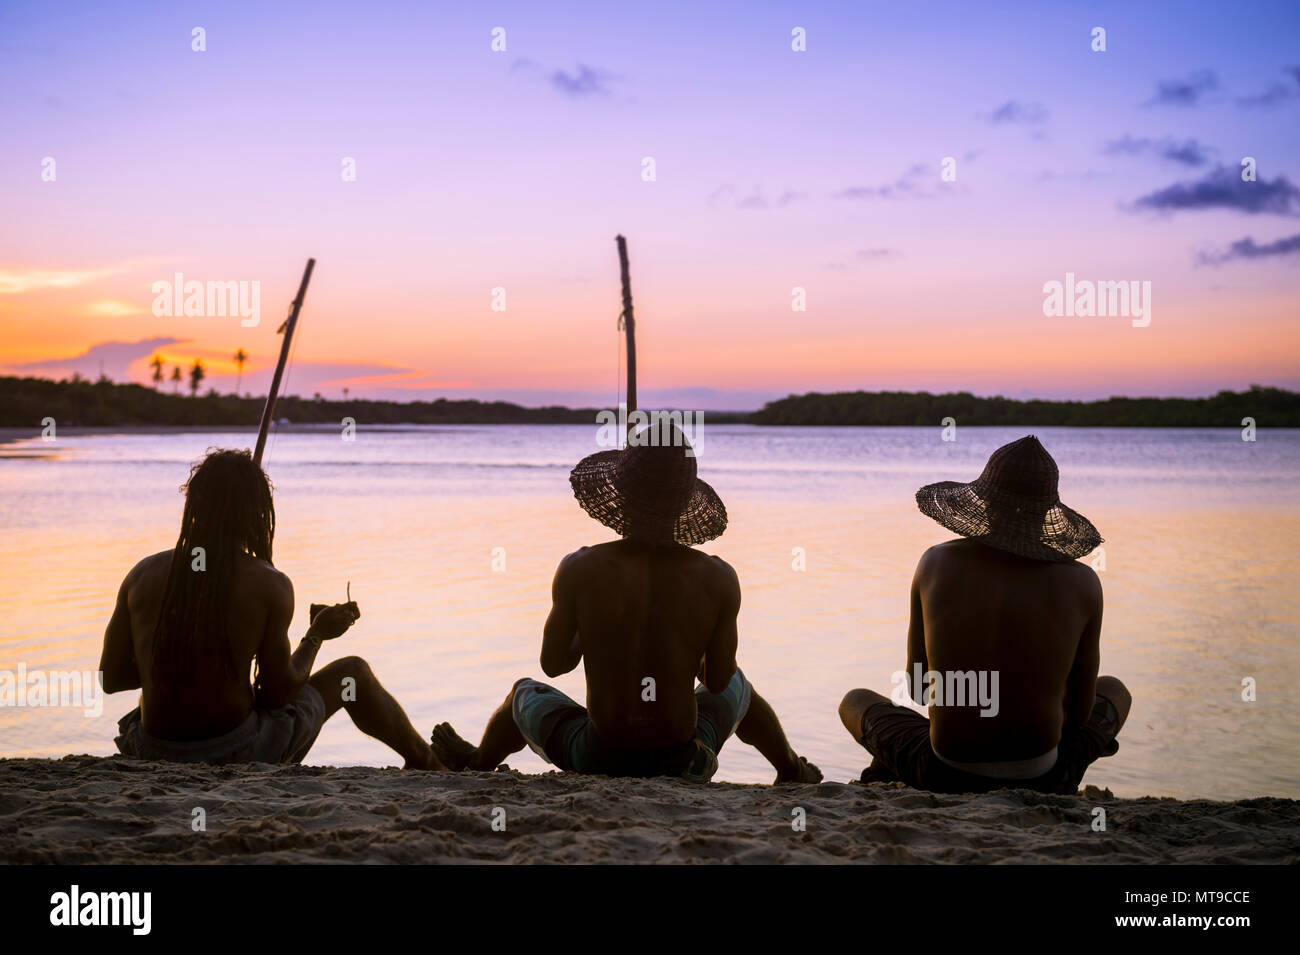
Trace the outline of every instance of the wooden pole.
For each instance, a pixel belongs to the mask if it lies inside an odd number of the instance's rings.
[[[260,467],[270,424],[272,420],[283,373],[288,359],[293,335],[309,282],[316,262],[315,258],[309,258],[306,265],[297,295],[293,301],[289,316],[279,330],[283,335],[282,347],[262,414],[256,446],[253,458],[255,464]]]
[[[637,410],[637,389],[635,333],[632,298],[630,288],[630,275],[627,249],[625,237],[619,234],[616,238],[620,263],[623,308],[620,318],[621,325],[625,329],[627,360],[627,407],[628,421],[626,427],[628,436],[632,435],[633,427],[631,420],[632,413]]]

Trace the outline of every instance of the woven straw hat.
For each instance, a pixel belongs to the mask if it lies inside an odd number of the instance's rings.
[[[1104,540],[1086,517],[1060,503],[1058,488],[1059,471],[1055,461],[1035,436],[1027,436],[993,451],[980,477],[966,484],[948,481],[924,486],[915,493],[919,510],[950,530],[993,547],[1030,558],[1051,561],[1068,561],[1087,555]]]
[[[569,476],[576,500],[590,516],[625,537],[656,542],[696,545],[719,537],[727,527],[726,508],[712,487],[697,477],[696,460],[684,435],[673,425],[666,440],[649,443],[630,442],[626,449],[597,452],[579,461]]]

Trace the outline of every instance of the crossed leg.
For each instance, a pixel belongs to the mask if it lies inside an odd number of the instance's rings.
[[[448,768],[440,762],[430,746],[414,728],[399,703],[379,682],[366,662],[361,657],[349,656],[330,663],[313,673],[308,682],[322,695],[326,709],[326,720],[341,708],[345,708],[358,730],[384,743],[403,757],[405,768],[442,770]],[[345,679],[354,681],[345,688]]]
[[[866,710],[878,703],[892,703],[889,697],[867,689],[855,689],[849,691],[844,697],[839,706],[839,716],[845,728],[858,743],[862,745],[862,721]]]
[[[514,695],[522,679],[517,681],[503,702],[491,716],[478,747],[461,738],[447,722],[434,726],[431,742],[434,753],[449,769],[492,770],[508,756],[524,749],[527,743],[515,722],[513,714]],[[737,727],[736,734],[741,741],[758,749],[777,771],[776,782],[820,782],[823,777],[819,768],[793,751],[772,708],[758,693],[751,690],[751,701],[748,711]]]

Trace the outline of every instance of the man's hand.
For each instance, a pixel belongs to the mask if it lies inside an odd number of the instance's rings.
[[[337,638],[344,634],[360,616],[359,609],[355,600],[330,606],[319,604],[310,605],[311,622],[307,636],[314,636],[323,640]]]

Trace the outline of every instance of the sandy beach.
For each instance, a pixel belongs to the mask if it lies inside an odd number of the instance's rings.
[[[553,773],[529,776],[515,772],[442,774],[392,769],[251,765],[221,767],[180,765],[72,755],[61,760],[13,759],[0,761],[0,859],[7,863],[711,863],[1293,863],[1300,859],[1300,802],[1275,797],[1223,802],[1145,798],[1125,801],[1090,786],[1073,798],[1010,790],[984,795],[935,795],[892,784],[825,783],[817,786],[693,785],[673,780],[623,780]],[[1096,806],[1106,810],[1106,832],[1091,829]],[[206,814],[206,832],[192,829],[196,807]],[[806,832],[792,828],[796,808],[806,813]],[[492,830],[496,808],[504,810],[505,831]]]

